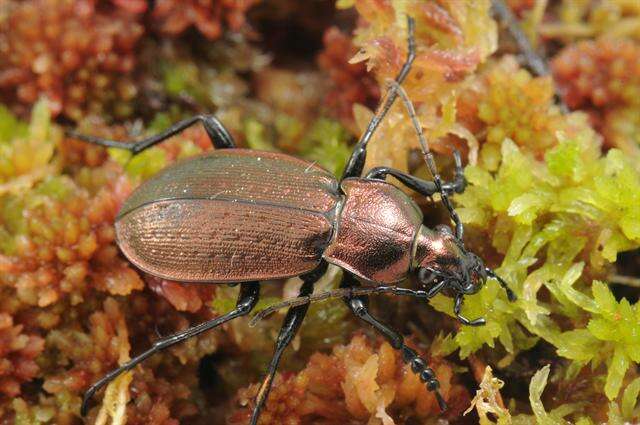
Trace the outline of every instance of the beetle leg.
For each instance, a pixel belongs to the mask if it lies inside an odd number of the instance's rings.
[[[101,388],[106,385],[124,372],[131,370],[137,365],[152,355],[176,344],[214,328],[228,321],[247,314],[254,308],[259,299],[259,282],[242,282],[236,308],[225,315],[216,318],[192,327],[156,341],[152,345],[148,350],[138,355],[126,363],[108,373],[105,376],[95,383],[85,392],[81,408],[81,415],[86,415],[88,408],[88,403],[94,394]]]
[[[472,326],[482,326],[486,324],[485,318],[480,318],[473,320],[468,319],[461,315],[461,309],[463,302],[463,294],[459,294],[455,296],[454,307],[454,312],[459,321],[465,325]]]
[[[73,130],[67,130],[66,134],[71,137],[90,143],[102,146],[119,148],[128,150],[135,154],[155,145],[174,136],[189,127],[199,122],[202,123],[213,145],[216,149],[235,148],[235,143],[232,137],[228,131],[217,118],[212,115],[196,115],[196,116],[183,120],[177,123],[160,133],[138,141],[132,142],[127,142],[105,139],[93,136],[80,134]]]
[[[366,179],[371,179],[384,180],[389,175],[394,177],[407,187],[425,196],[430,197],[440,192],[436,186],[435,182],[421,179],[393,168],[385,167],[374,167],[365,176]],[[466,186],[466,181],[461,167],[456,166],[454,181],[442,183],[443,188],[448,194],[457,193],[462,193]]]
[[[398,95],[397,91],[395,87],[391,87],[387,92],[380,104],[376,113],[372,118],[354,149],[342,175],[342,179],[350,177],[357,177],[361,175],[365,164],[367,145],[382,120],[386,115],[393,104]],[[399,85],[405,80],[410,70],[415,57],[416,52],[414,36],[414,22],[412,18],[407,15],[407,25],[408,37],[407,41],[408,47],[407,59],[395,79],[396,83]]]
[[[345,301],[347,305],[358,318],[373,326],[375,330],[387,339],[393,348],[401,352],[403,361],[409,365],[414,373],[419,376],[422,382],[426,384],[428,390],[433,391],[435,395],[441,410],[443,411],[447,409],[446,403],[438,390],[440,385],[434,372],[420,356],[416,351],[406,345],[402,335],[377,319],[370,314],[368,308],[368,302],[369,300],[367,296],[358,296],[354,297],[346,297]],[[359,282],[350,274],[345,272],[341,286],[346,287],[359,286]]]
[[[434,297],[444,289],[446,285],[446,281],[441,281],[435,285],[427,292],[427,296],[429,299]]]
[[[295,336],[305,317],[310,304],[304,304],[289,309],[281,327],[276,343],[274,353],[268,368],[267,374],[261,384],[256,399],[256,403],[252,415],[250,425],[256,425],[258,421],[267,399],[281,358],[285,350]],[[324,260],[316,269],[302,276],[303,284],[299,292],[299,296],[309,296],[313,291],[314,283],[320,279],[326,271],[328,265]]]

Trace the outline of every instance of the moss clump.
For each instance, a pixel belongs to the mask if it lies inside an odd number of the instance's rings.
[[[465,298],[464,315],[488,319],[484,328],[462,327],[451,317],[452,299],[441,296],[431,302],[437,311],[415,300],[386,297],[371,299],[372,310],[429,359],[440,380],[451,411],[441,414],[432,396],[389,346],[368,334],[352,336],[359,324],[339,300],[311,305],[304,325],[284,357],[263,422],[384,425],[459,419],[478,383],[480,390],[473,403],[482,424],[638,423],[640,309],[635,276],[640,268],[640,190],[638,130],[638,8],[627,0],[600,2],[509,0],[530,38],[550,54],[558,89],[550,77],[533,76],[516,62],[513,46],[489,13],[491,1],[383,0],[339,0],[337,16],[331,2],[320,2],[311,9],[294,0],[175,1],[9,0],[0,12],[0,133],[0,423],[69,424],[78,422],[81,395],[91,382],[162,337],[215,317],[235,306],[238,287],[186,284],[155,278],[136,269],[118,252],[113,222],[120,205],[137,185],[177,160],[212,150],[206,131],[197,125],[134,158],[125,151],[92,146],[64,137],[63,126],[114,140],[131,140],[158,133],[179,120],[200,113],[215,113],[241,146],[299,155],[340,175],[354,141],[363,132],[378,99],[407,57],[406,11],[416,20],[417,57],[404,85],[413,103],[444,178],[450,177],[452,149],[461,150],[466,164],[467,192],[452,196],[466,225],[465,243],[515,288],[519,300],[512,304],[492,279],[479,294]],[[87,422],[101,424],[246,423],[257,382],[271,356],[284,311],[252,328],[245,317],[156,355],[99,393],[91,406]],[[367,166],[390,166],[429,179],[414,130],[399,101],[391,110],[368,147]],[[261,284],[262,306],[298,293],[300,279]],[[414,194],[429,226],[446,222],[446,216],[429,201]],[[315,287],[319,291],[337,286],[341,273],[333,268]],[[555,104],[555,90],[578,112],[565,114]],[[624,274],[615,285],[607,283],[614,274]]]
[[[330,354],[315,353],[311,356],[306,367],[298,373],[277,378],[270,400],[260,421],[266,424],[275,424],[293,418],[301,423],[315,423],[322,420],[330,423],[363,422],[381,420],[393,423],[390,414],[418,420],[431,416],[439,410],[435,398],[401,360],[399,353],[386,342],[370,341],[362,335],[356,335],[347,345],[336,345]],[[446,416],[452,418],[459,415],[468,398],[468,393],[452,377],[452,366],[441,359],[431,359],[432,367],[440,376],[442,394],[451,407]],[[245,423],[249,416],[253,405],[252,400],[259,387],[255,385],[237,392],[237,409],[228,418],[228,423],[235,424]]]
[[[539,337],[554,345],[559,356],[573,360],[576,371],[589,362],[605,376],[603,391],[611,401],[618,396],[624,378],[631,365],[638,362],[637,335],[640,325],[639,306],[624,299],[618,302],[606,284],[592,280],[594,276],[604,276],[619,252],[640,247],[639,210],[640,172],[620,151],[611,150],[605,155],[601,154],[594,134],[586,128],[582,135],[569,139],[559,136],[559,143],[540,160],[520,149],[509,138],[503,142],[497,171],[492,174],[481,166],[468,166],[466,173],[470,186],[457,200],[460,206],[458,212],[471,229],[489,229],[490,246],[481,246],[477,249],[492,250],[505,256],[498,270],[515,288],[520,300],[514,304],[508,303],[497,285],[491,283],[477,295],[467,298],[465,313],[469,316],[487,315],[487,326],[476,329],[462,327],[454,338],[460,349],[460,356],[465,357],[486,345],[494,348],[496,338],[510,354],[529,349]],[[436,308],[450,313],[450,302],[441,297],[432,302]]]

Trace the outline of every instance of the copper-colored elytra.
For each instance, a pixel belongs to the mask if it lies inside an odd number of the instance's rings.
[[[215,151],[179,162],[165,169],[139,187],[125,202],[119,214],[121,216],[143,205],[163,200],[188,199],[220,199],[261,203],[305,210],[326,214],[332,210],[340,196],[337,181],[329,172],[314,164],[283,154],[242,149]]]
[[[335,210],[341,197],[336,180],[322,168],[286,155],[245,150],[221,150],[165,169],[136,190],[123,206],[116,224],[118,242],[124,254],[141,269],[160,277],[173,280],[197,282],[235,282],[289,277],[309,271],[317,266],[332,235]]]

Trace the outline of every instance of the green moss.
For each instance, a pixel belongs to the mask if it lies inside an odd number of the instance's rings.
[[[348,144],[350,137],[347,131],[341,124],[336,121],[325,118],[320,118],[314,124],[308,132],[302,142],[301,147],[302,154],[308,159],[316,162],[337,176],[341,175],[347,161],[351,154],[352,148]]]
[[[271,151],[277,150],[274,145],[272,140],[269,138],[266,126],[257,120],[251,118],[244,121],[244,132],[246,141],[249,148],[258,150]]]
[[[587,127],[570,138],[558,134],[559,142],[539,160],[507,138],[502,144],[495,173],[482,166],[468,166],[466,173],[470,185],[464,193],[457,196],[458,212],[471,231],[486,233],[488,228],[490,248],[505,255],[498,272],[512,285],[519,297],[517,303],[509,303],[496,283],[491,280],[479,294],[467,297],[463,312],[469,318],[486,317],[488,325],[478,328],[461,327],[454,339],[463,358],[485,346],[494,347],[497,339],[508,353],[514,354],[531,347],[539,337],[554,345],[559,355],[575,362],[577,367],[590,363],[595,370],[604,365],[604,392],[611,401],[617,398],[629,367],[640,362],[640,307],[625,300],[617,301],[606,284],[590,280],[587,276],[604,275],[619,252],[640,247],[640,173],[623,153],[614,149],[602,156],[597,139]],[[436,297],[431,303],[436,309],[452,314],[452,301],[444,297]],[[551,299],[542,299],[543,288],[550,293]]]
[[[60,131],[51,125],[51,116],[46,99],[42,99],[34,105],[29,123],[21,122],[5,109],[0,109],[0,183],[7,181],[17,176],[42,175],[44,170],[53,157],[55,144],[61,136]],[[14,191],[21,190],[20,183],[16,183]]]
[[[608,369],[604,389],[605,393],[610,400],[615,399],[619,394],[625,375],[633,363],[640,363],[640,304],[631,305],[626,299],[617,301],[606,284],[595,280],[591,287],[592,297],[576,290],[570,285],[561,285],[560,288],[567,300],[579,307],[582,311],[587,312],[589,319],[587,326],[562,333],[557,340],[558,354],[580,363],[591,362],[594,367],[600,364],[606,364]]]
[[[55,418],[56,409],[51,406],[37,406],[39,405],[32,406],[28,405],[22,398],[17,398],[12,401],[12,407],[15,412],[15,425],[34,425],[50,423],[50,421]]]
[[[0,105],[0,143],[4,143],[11,142],[15,139],[27,137],[28,129],[28,125],[18,120],[4,105]]]

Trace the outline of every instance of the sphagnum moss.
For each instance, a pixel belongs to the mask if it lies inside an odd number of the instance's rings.
[[[588,113],[563,115],[554,104],[554,87],[549,77],[533,77],[499,49],[497,26],[489,13],[490,1],[466,2],[341,0],[338,6],[359,14],[355,34],[328,32],[320,70],[288,66],[301,61],[299,45],[290,58],[276,58],[277,69],[257,46],[276,39],[268,25],[259,24],[265,38],[249,43],[245,15],[256,2],[226,1],[213,13],[196,2],[176,13],[177,2],[155,2],[163,7],[144,14],[150,2],[83,2],[89,20],[112,16],[125,44],[98,44],[125,61],[114,67],[103,66],[81,48],[81,63],[67,62],[64,81],[40,59],[32,69],[27,56],[41,47],[28,41],[50,39],[26,29],[0,35],[14,54],[0,63],[0,101],[25,116],[29,105],[47,93],[51,99],[35,104],[30,122],[19,121],[4,108],[0,109],[0,341],[0,413],[0,422],[24,424],[77,424],[80,396],[90,383],[126,358],[147,348],[156,338],[215,316],[234,302],[236,289],[217,286],[202,288],[150,278],[133,269],[117,252],[112,222],[119,206],[134,187],[175,160],[211,149],[204,132],[196,127],[136,158],[66,139],[50,117],[60,113],[76,120],[79,131],[119,139],[155,132],[196,111],[215,112],[242,145],[303,155],[338,174],[348,153],[349,136],[339,124],[322,116],[332,113],[356,136],[373,103],[405,58],[405,11],[412,11],[417,23],[418,58],[405,85],[434,151],[449,156],[452,146],[462,150],[468,160],[466,193],[453,197],[467,227],[467,243],[516,288],[520,300],[512,305],[493,281],[464,304],[465,315],[487,317],[485,328],[456,327],[456,322],[430,312],[423,304],[389,300],[378,309],[409,334],[416,347],[431,355],[452,409],[446,418],[454,422],[469,404],[473,378],[483,382],[475,405],[482,423],[621,423],[638,421],[640,309],[635,288],[621,290],[606,283],[619,253],[637,248],[640,237],[636,80],[636,9],[628,2],[558,2],[541,11],[544,2],[512,1],[531,35],[537,30],[554,41],[536,40],[555,56],[554,69],[562,87],[579,95],[574,106]],[[391,347],[366,335],[351,336],[354,327],[339,302],[315,305],[282,370],[263,420],[274,423],[402,423],[409,420],[432,421],[440,415],[430,394],[403,368]],[[270,355],[279,318],[249,328],[242,320],[156,356],[112,385],[89,414],[89,422],[170,425],[216,420],[242,424],[255,386],[238,389],[257,379]],[[427,177],[422,163],[411,156],[418,143],[404,111],[396,104],[370,147],[369,164],[395,166]],[[80,10],[54,0],[29,0],[9,14],[33,23],[33,5],[51,4],[48,35],[60,31],[74,41]],[[296,279],[281,285],[264,285],[265,301],[296,294]],[[105,124],[114,116],[130,115],[137,107],[143,114],[136,123]],[[90,88],[122,79],[124,90],[90,93]],[[101,23],[88,32],[106,43],[112,35]],[[488,365],[506,382],[502,389],[490,372],[480,377],[478,365]],[[574,40],[612,32],[624,39],[600,38],[575,45]],[[450,314],[451,300],[437,297],[431,305]],[[132,88],[130,75],[116,75],[119,68],[133,70],[141,83]],[[218,32],[225,27],[244,30],[244,38]],[[138,52],[159,68],[142,67]],[[278,1],[278,14],[291,9],[285,1]],[[434,209],[425,213],[430,225],[437,221]],[[131,101],[144,94],[143,107]],[[345,64],[352,53],[357,66]],[[47,41],[56,52],[61,43]],[[467,358],[474,375],[466,373]]]

